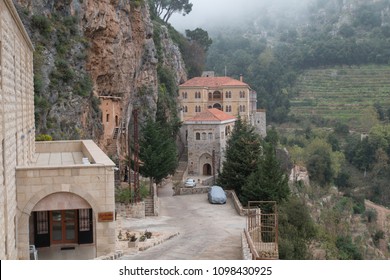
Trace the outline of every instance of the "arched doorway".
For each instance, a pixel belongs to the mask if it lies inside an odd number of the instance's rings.
[[[65,192],[58,192],[46,196],[37,203],[32,210],[30,220],[30,244],[34,244],[37,248],[44,247],[49,247],[53,245],[86,244],[90,244],[94,242],[94,236],[93,215],[92,206],[85,200],[81,197],[73,193]]]
[[[212,174],[212,169],[210,164],[204,164],[203,167],[203,175],[206,176],[211,176]]]
[[[214,108],[218,109],[222,111],[222,107],[221,104],[217,103],[216,102],[213,106],[213,108]]]

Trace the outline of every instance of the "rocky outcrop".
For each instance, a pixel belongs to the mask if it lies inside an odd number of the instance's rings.
[[[85,138],[93,138],[104,150],[114,142],[103,133],[104,126],[98,100],[99,96],[120,98],[120,109],[119,123],[121,128],[128,128],[131,121],[133,107],[140,109],[140,120],[156,111],[158,95],[158,66],[163,66],[173,74],[177,83],[184,82],[187,78],[184,64],[179,48],[172,42],[167,28],[151,20],[147,1],[99,0],[68,0],[64,1],[44,0],[14,0],[36,47],[37,52],[36,75],[42,88],[35,94],[41,103],[36,102],[37,122],[37,132],[51,134],[60,139]],[[118,136],[117,154],[121,154],[120,147],[126,146],[127,140]],[[45,24],[49,25],[49,32],[45,35]],[[159,57],[155,41],[158,37]],[[68,34],[64,41],[63,33]],[[84,91],[80,93],[79,87]]]

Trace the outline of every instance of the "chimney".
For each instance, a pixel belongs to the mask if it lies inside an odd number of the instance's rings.
[[[240,81],[243,82],[243,76],[244,75],[240,74]]]

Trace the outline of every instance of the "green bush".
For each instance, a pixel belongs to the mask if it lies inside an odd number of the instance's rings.
[[[32,27],[38,30],[42,36],[43,35],[44,37],[48,37],[50,33],[51,29],[51,25],[50,20],[46,17],[42,15],[33,15],[31,21]]]
[[[372,235],[374,245],[378,247],[379,246],[379,242],[382,238],[383,240],[385,236],[383,231],[381,230],[377,230],[373,236]]]
[[[362,255],[357,247],[353,242],[351,237],[349,236],[339,236],[336,241],[336,246],[339,251],[339,259],[344,260],[358,260],[362,259]]]
[[[40,134],[36,136],[35,140],[38,141],[50,141],[54,140],[52,138],[52,136],[45,134]]]
[[[117,188],[115,192],[115,201],[120,203],[124,203],[126,204],[130,203],[134,201],[135,197],[133,189],[127,188]],[[141,200],[145,199],[149,194],[149,190],[147,186],[142,182],[141,182],[139,191]]]

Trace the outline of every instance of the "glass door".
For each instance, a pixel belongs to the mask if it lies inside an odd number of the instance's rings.
[[[73,243],[77,242],[77,210],[55,210],[51,212],[51,240],[53,244]]]

